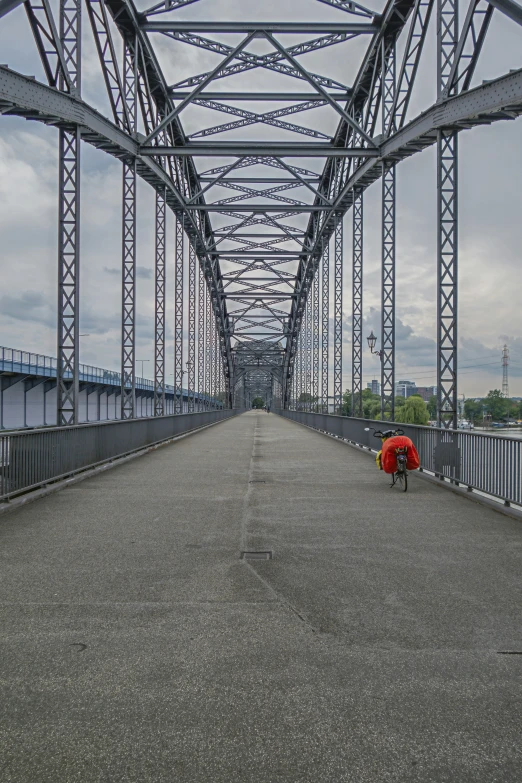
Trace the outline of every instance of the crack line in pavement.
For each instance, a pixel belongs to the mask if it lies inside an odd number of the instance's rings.
[[[249,510],[251,495],[254,490],[252,483],[255,465],[254,461],[254,457],[259,455],[255,454],[257,445],[257,439],[260,429],[258,423],[254,424],[253,441],[250,463],[247,488],[243,505],[240,536],[241,551],[247,551],[247,526],[249,519]],[[283,596],[263,577],[259,574],[248,560],[244,559],[241,561],[255,576],[275,597],[275,598],[314,633],[318,633],[318,630]]]

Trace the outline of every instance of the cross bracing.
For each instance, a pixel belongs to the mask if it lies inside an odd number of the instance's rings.
[[[84,0],[88,14],[80,16],[80,1],[66,0],[56,14],[47,0],[25,3],[29,27],[43,66],[43,78],[35,80],[0,66],[0,113],[17,115],[56,126],[66,143],[61,145],[61,307],[59,329],[62,423],[75,421],[75,386],[69,378],[77,361],[77,310],[79,302],[79,169],[75,158],[83,141],[121,160],[124,172],[122,372],[124,416],[134,416],[135,270],[136,175],[148,182],[157,193],[155,375],[157,416],[163,412],[161,389],[165,375],[165,256],[175,253],[175,386],[181,388],[184,374],[210,394],[221,388],[230,405],[240,385],[243,395],[263,388],[268,397],[281,389],[283,405],[288,405],[297,386],[327,406],[330,387],[338,407],[342,391],[343,269],[348,262],[342,240],[343,217],[373,181],[383,176],[383,394],[393,399],[395,292],[395,185],[390,184],[400,161],[436,143],[439,148],[439,394],[441,410],[456,411],[457,227],[457,136],[465,129],[522,114],[522,71],[514,71],[478,86],[473,79],[494,13],[502,13],[515,25],[522,23],[522,10],[514,0],[472,0],[459,23],[457,4],[448,0],[390,0],[376,9],[343,0],[308,0],[308,15],[296,13],[296,0],[281,2],[282,20],[260,18],[261,4],[237,3],[236,18],[224,18],[219,0],[171,0],[151,6],[126,0]],[[112,114],[110,120],[81,99],[80,20],[92,36]],[[437,103],[415,117],[409,112],[430,24],[438,27]],[[362,241],[355,244],[357,330],[355,391],[361,393]],[[201,52],[205,66],[174,80],[166,51],[172,46],[172,63],[183,47]],[[166,237],[164,208],[176,214],[177,236]],[[13,0],[0,0],[0,19],[20,4]],[[184,327],[188,326],[188,371],[184,371]],[[339,66],[328,72],[328,63],[352,63],[341,76]],[[184,296],[188,297],[188,321],[183,321]],[[322,53],[321,68],[309,64]],[[329,293],[329,257],[334,287]],[[295,382],[295,365],[305,375]],[[362,208],[357,229],[362,238]]]

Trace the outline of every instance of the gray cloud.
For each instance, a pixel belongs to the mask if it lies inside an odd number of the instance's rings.
[[[153,270],[147,267],[136,265],[136,277],[143,279],[153,279]],[[109,274],[115,275],[121,278],[122,272],[121,268],[114,268],[104,267],[104,271]]]

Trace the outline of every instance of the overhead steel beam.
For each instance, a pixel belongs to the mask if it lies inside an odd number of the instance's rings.
[[[323,103],[324,99],[316,93],[310,92],[276,92],[278,91],[264,93],[258,92],[219,92],[203,91],[198,95],[198,100],[230,101],[277,102],[275,101],[290,102],[314,102]],[[173,100],[183,100],[190,97],[191,93],[183,90],[171,89],[169,94]],[[331,99],[343,102],[349,100],[351,94],[351,90],[340,92],[328,93]]]
[[[0,18],[6,15],[15,9],[22,4],[25,0],[0,0]]]
[[[487,0],[491,5],[507,16],[518,24],[522,26],[522,6],[512,0]]]
[[[260,140],[252,142],[227,142],[223,141],[207,142],[189,142],[183,146],[178,147],[166,146],[149,146],[145,144],[139,148],[139,156],[165,156],[188,157],[193,156],[214,157],[268,157],[333,157],[340,158],[365,157],[379,157],[379,150],[360,147],[343,148],[319,143],[283,142],[268,142]]]
[[[252,21],[237,22],[217,21],[186,21],[171,20],[167,21],[144,21],[140,26],[143,31],[148,33],[155,32],[163,33],[170,32],[219,33],[240,33],[263,32],[287,34],[297,34],[301,33],[310,34],[374,34],[379,28],[379,24],[369,23],[338,23],[298,22],[270,22],[262,21],[258,22]]]

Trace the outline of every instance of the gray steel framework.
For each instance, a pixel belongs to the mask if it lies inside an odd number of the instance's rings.
[[[81,141],[80,128],[76,127],[69,130],[61,128],[59,132],[59,211],[58,270],[57,422],[61,425],[77,424],[78,416],[79,370],[79,337],[80,213],[80,153]],[[79,96],[81,85],[81,0],[61,0],[59,12],[60,16],[59,39],[53,24],[53,36],[50,41],[57,56],[58,64],[56,74],[59,88]],[[40,49],[43,64],[49,63],[46,53]],[[52,21],[52,14],[45,5],[46,20]],[[31,6],[27,7],[27,13],[31,19]],[[41,43],[41,37],[35,40]]]
[[[194,412],[195,408],[196,358],[196,310],[197,306],[196,293],[196,258],[195,251],[191,243],[189,245],[189,264],[188,275],[189,279],[188,302],[188,352],[187,375],[188,401],[188,412]]]
[[[49,87],[0,66],[0,112],[42,121],[58,128],[60,149],[59,380],[62,424],[75,422],[79,302],[79,152],[82,140],[121,160],[124,168],[123,223],[122,415],[134,417],[135,352],[136,176],[140,176],[153,187],[177,218],[176,257],[185,232],[192,251],[188,269],[189,385],[195,386],[197,321],[197,382],[210,392],[223,391],[230,406],[234,389],[245,398],[261,388],[272,397],[281,386],[283,407],[304,394],[321,397],[323,407],[328,404],[328,367],[333,366],[333,400],[339,408],[342,396],[342,218],[375,180],[383,177],[383,410],[393,416],[395,289],[395,169],[403,159],[436,143],[438,150],[438,338],[439,420],[455,424],[457,355],[457,138],[463,129],[517,116],[522,112],[522,70],[474,87],[473,78],[488,33],[494,8],[514,24],[522,24],[521,6],[511,0],[471,0],[459,27],[456,0],[437,0],[438,102],[413,119],[408,113],[436,0],[388,0],[381,14],[344,0],[320,0],[319,9],[337,14],[309,22],[252,22],[245,12],[240,20],[191,21],[191,1],[169,0],[139,13],[131,0],[85,0],[90,26],[112,114],[111,121],[80,99],[79,0],[62,0],[58,25],[48,0],[26,1],[27,18]],[[148,34],[162,35],[163,45],[191,46],[221,58],[213,70],[184,77],[178,84],[167,84]],[[301,57],[342,46],[347,53],[353,41],[368,42],[355,78],[310,72]],[[352,388],[354,405],[362,383],[362,281],[354,237],[354,328]],[[229,88],[227,78],[255,72],[297,80],[297,89],[240,91]],[[177,273],[175,301],[175,386],[182,388],[183,293]],[[159,400],[160,375],[161,289],[156,268],[155,413],[165,412]],[[333,352],[329,343],[328,242],[335,238]],[[185,134],[182,117],[191,106],[213,118],[190,135]],[[316,121],[322,111],[338,119],[335,132]],[[0,0],[0,19],[18,5],[18,0]],[[255,138],[252,128],[271,129],[270,141]],[[233,46],[221,37],[226,30],[241,34]],[[362,229],[362,215],[354,215],[354,227]],[[196,267],[200,275],[196,316]],[[209,299],[201,308],[202,285]],[[319,286],[322,292],[321,317],[318,308]],[[182,22],[175,11],[186,7]],[[252,44],[262,38],[263,52]],[[269,103],[263,112],[255,101]]]
[[[437,418],[439,426],[457,427],[458,405],[457,372],[458,332],[457,319],[458,289],[458,135],[451,130],[439,129],[437,135],[437,198],[438,214],[437,251],[437,277],[438,289],[437,312]],[[459,39],[458,12],[458,0],[437,0],[437,87],[439,96],[453,93],[458,77],[458,65],[457,50]]]
[[[198,373],[197,377],[198,391],[200,395],[206,391],[205,378],[205,299],[206,285],[204,275],[200,266],[198,272],[198,318],[197,341],[197,351]],[[201,411],[206,408],[206,403],[199,396],[199,407]]]
[[[324,412],[328,412],[329,366],[329,341],[330,319],[330,276],[329,253],[329,244],[327,241],[323,248],[322,257],[322,304],[321,323],[322,327],[321,340],[321,396],[322,408]]]
[[[364,339],[363,330],[363,191],[355,191],[353,198],[353,258],[352,291],[352,396],[351,416],[362,417],[363,409],[362,389],[363,345]]]
[[[121,419],[135,418],[135,354],[136,274],[136,161],[132,159],[123,161],[123,188],[122,265],[122,364]],[[128,36],[124,41],[123,68],[123,91],[122,102],[129,126],[129,133],[135,132],[137,120],[137,87],[136,83],[137,65],[137,52],[135,36]]]
[[[183,413],[182,393],[183,381],[183,329],[184,301],[183,297],[184,291],[184,242],[183,219],[178,217],[176,224],[175,271],[175,291],[174,330],[174,384],[176,391],[175,413]]]
[[[154,354],[155,358],[154,373],[154,416],[161,416],[165,414],[165,320],[166,298],[166,277],[165,273],[166,251],[166,215],[165,194],[159,191],[156,195],[156,244],[155,267],[155,337]]]
[[[312,410],[318,410],[319,396],[320,350],[320,322],[319,299],[320,287],[321,281],[318,273],[314,280],[312,291],[312,304],[311,308],[312,314],[312,389]]]
[[[334,258],[335,267],[334,268],[334,358],[333,388],[334,406],[335,412],[340,413],[342,406],[342,374],[343,370],[342,353],[343,327],[343,214],[339,212],[336,216]]]

